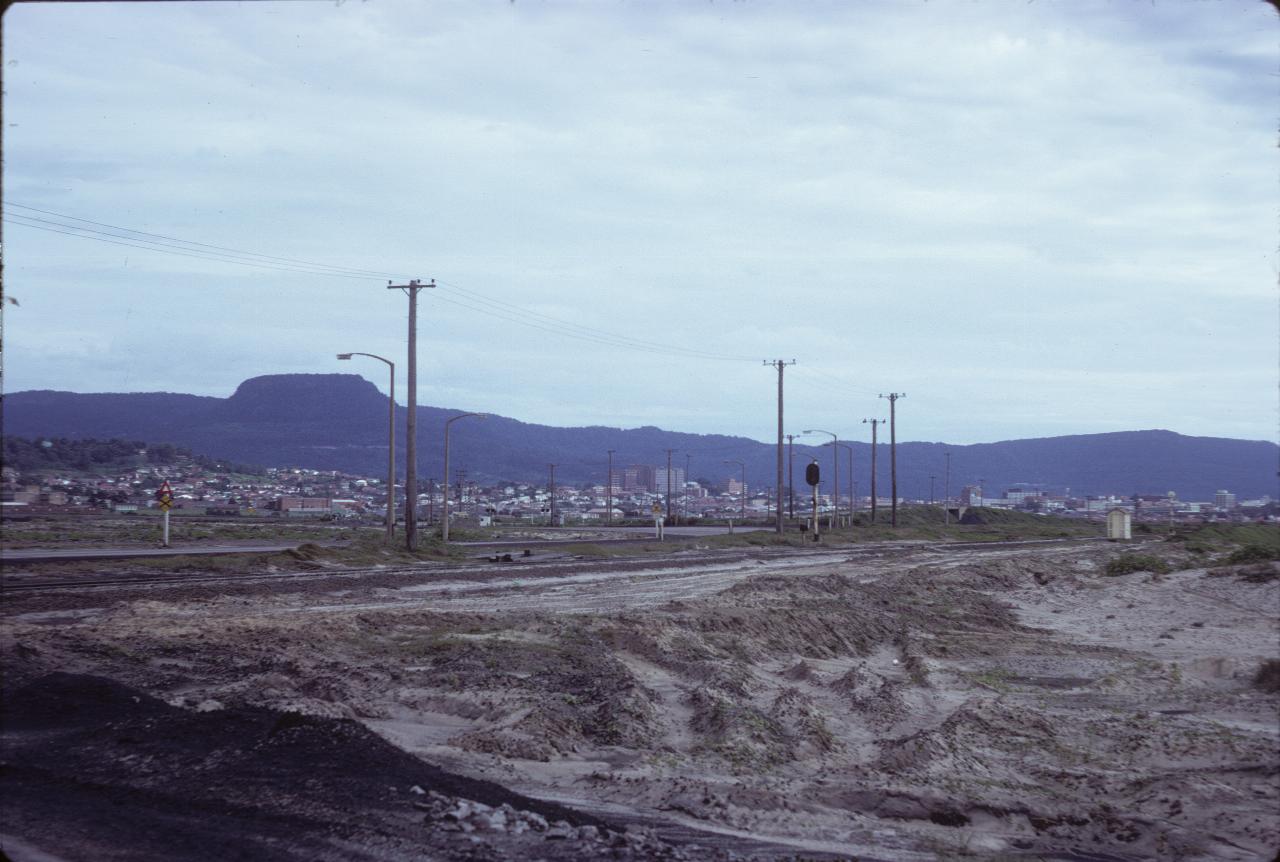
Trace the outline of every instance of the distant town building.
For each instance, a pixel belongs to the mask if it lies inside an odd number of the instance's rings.
[[[287,515],[321,514],[331,512],[331,499],[326,497],[283,496],[269,504],[269,508]]]
[[[1214,507],[1220,510],[1230,510],[1236,508],[1236,495],[1226,490],[1219,490],[1215,493],[1214,500]]]
[[[654,468],[647,465],[632,465],[623,469],[622,474],[623,490],[628,491],[654,491]]]
[[[1042,493],[1038,488],[1022,485],[1016,485],[1005,490],[1003,497],[1005,500],[1009,501],[1011,505],[1016,506],[1020,505],[1029,500],[1037,500],[1042,497]]]
[[[965,486],[962,490],[960,496],[960,503],[964,506],[972,506],[979,507],[983,506],[982,494],[980,486]]]
[[[673,467],[670,472],[670,483],[668,487],[668,472],[666,467],[652,467],[653,483],[652,492],[665,495],[669,486],[673,495],[680,493],[686,480],[684,467]]]

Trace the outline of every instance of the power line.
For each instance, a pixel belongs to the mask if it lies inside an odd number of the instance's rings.
[[[815,385],[822,385],[828,388],[837,388],[850,394],[868,396],[873,394],[870,390],[860,389],[856,387],[849,386],[847,382],[839,377],[809,365],[797,366],[797,370],[803,375],[811,375],[821,378],[827,382],[809,381]]]
[[[522,311],[514,308],[510,311],[485,307],[471,302],[436,294],[434,299],[499,319],[538,330],[614,348],[671,356],[718,361],[747,361],[745,358],[717,355],[671,345],[664,345],[653,343],[625,341],[614,335],[603,331],[593,332],[581,332],[568,328],[568,324],[548,323],[544,324],[524,317]]]
[[[442,281],[438,282],[447,289],[462,294],[465,300],[481,303],[494,309],[492,313],[480,308],[472,308],[485,314],[502,312],[519,314],[523,317],[533,317],[559,328],[566,334],[574,332],[593,339],[605,339],[616,345],[667,352],[680,352],[693,357],[726,361],[755,361],[749,357],[716,353],[709,351],[641,339],[575,323],[548,315],[505,301],[490,298],[452,283]]]
[[[344,272],[373,278],[396,277],[396,274],[379,271],[346,267],[299,259],[269,255],[148,232],[42,209],[10,201],[5,203],[6,208],[17,208],[56,217],[60,219],[84,223],[132,235],[120,239],[138,239],[145,242],[156,242],[160,244],[178,243],[180,247],[191,246],[229,254],[238,257],[246,257]],[[54,224],[59,223],[10,212],[9,215]],[[58,225],[99,234],[105,232],[71,225]]]
[[[22,213],[8,213],[3,217],[5,222],[57,234],[207,261],[235,264],[268,270],[364,280],[389,276],[394,273],[328,264],[296,258],[254,252],[148,232],[12,202],[6,202],[6,208],[16,208],[55,217],[48,219]],[[451,298],[436,294],[436,298],[464,308],[538,330],[619,349],[716,361],[756,361],[751,357],[726,355],[704,350],[650,341],[590,327],[564,320],[511,303],[490,298],[456,284],[439,282],[445,289],[457,295]]]
[[[44,231],[121,246],[153,251],[214,262],[233,263],[262,269],[368,280],[372,277],[350,275],[332,272],[231,259],[212,253],[202,253],[197,250],[182,251],[151,245],[83,233],[73,232],[80,229],[69,226],[72,230],[63,230],[17,220],[24,216],[5,216],[2,221],[9,223]]]

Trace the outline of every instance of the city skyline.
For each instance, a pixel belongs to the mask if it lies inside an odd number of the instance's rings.
[[[490,411],[544,425],[650,426],[773,441],[774,376],[763,360],[798,359],[786,372],[787,427],[847,427],[884,410],[880,392],[910,392],[898,413],[900,439],[970,443],[1161,427],[1191,435],[1274,441],[1277,416],[1273,176],[1275,11],[1263,2],[1150,6],[934,3],[891,7],[757,4],[599,8],[543,5],[264,4],[17,4],[4,15],[6,287],[6,390],[167,391],[226,396],[253,374],[347,371],[333,354],[363,350],[404,362],[405,302],[386,280],[437,279],[422,295],[418,403]],[[358,369],[385,393],[380,372]]]

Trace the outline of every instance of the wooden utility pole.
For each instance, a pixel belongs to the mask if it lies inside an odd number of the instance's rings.
[[[666,479],[666,518],[667,522],[671,522],[672,510],[672,469],[671,456],[676,449],[666,449],[667,458]]]
[[[944,484],[944,525],[949,525],[949,505],[951,500],[949,486],[951,467],[951,451],[945,452],[946,464]]]
[[[780,498],[780,490],[782,486],[784,456],[783,452],[784,426],[784,369],[786,365],[795,365],[795,360],[786,361],[779,359],[771,361],[765,360],[762,364],[775,366],[777,370],[777,447],[776,470],[776,487],[779,491],[779,499],[775,519],[775,528],[777,533],[782,534],[785,528]]]
[[[794,520],[795,516],[794,507],[795,500],[794,493],[794,459],[793,442],[795,435],[787,434],[786,436],[788,448],[788,482],[787,482],[789,494],[789,518]]]
[[[409,297],[407,391],[405,517],[406,546],[409,551],[417,551],[417,489],[416,466],[416,388],[417,294],[422,289],[435,287],[434,279],[426,285],[415,279],[404,285],[395,285],[389,282],[386,289],[401,290]]]
[[[876,524],[878,498],[877,487],[877,449],[877,426],[884,421],[880,419],[863,419],[863,424],[870,424],[872,428],[871,453],[871,483],[870,487],[871,507],[871,524]]]
[[[681,513],[680,523],[686,525],[689,523],[688,484],[690,481],[691,459],[691,455],[686,452],[686,470],[683,482],[680,489],[681,491]]]
[[[550,526],[557,526],[555,519],[555,485],[554,472],[557,464],[549,464],[550,475],[549,484],[549,495],[550,499],[549,506]]]
[[[606,521],[609,526],[612,522],[612,499],[612,460],[615,450],[608,450],[608,473],[606,495],[607,493]]]
[[[890,419],[891,441],[891,489],[892,493],[891,508],[891,526],[896,528],[897,524],[896,516],[898,497],[896,478],[896,431],[895,412],[896,400],[906,397],[905,393],[891,393],[887,395],[880,395],[880,397],[889,400],[891,410]]]

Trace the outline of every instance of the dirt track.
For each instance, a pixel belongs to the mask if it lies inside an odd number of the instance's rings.
[[[1107,577],[1100,570],[1117,549],[1096,543],[975,550],[900,545],[799,556],[782,552],[696,554],[649,563],[634,560],[480,572],[319,578],[285,583],[17,596],[5,602],[5,662],[24,680],[51,669],[101,674],[192,709],[256,706],[358,720],[404,750],[452,770],[619,822],[648,819],[673,841],[708,832],[741,853],[824,852],[867,859],[1002,858],[1113,859],[1267,859],[1280,847],[1280,698],[1250,683],[1262,660],[1276,657],[1280,580],[1197,569]]]

